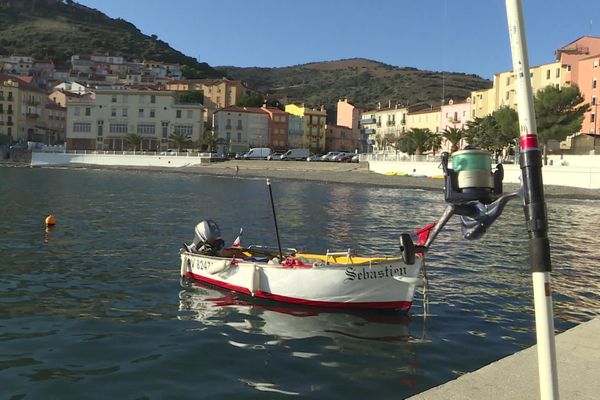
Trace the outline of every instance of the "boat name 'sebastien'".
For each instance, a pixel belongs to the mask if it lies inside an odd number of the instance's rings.
[[[392,278],[396,276],[403,276],[407,274],[407,270],[406,267],[388,266],[385,267],[385,270],[371,271],[366,270],[364,267],[358,273],[352,266],[346,267],[345,273],[347,277],[344,281],[345,282],[357,280],[380,279],[387,278]]]

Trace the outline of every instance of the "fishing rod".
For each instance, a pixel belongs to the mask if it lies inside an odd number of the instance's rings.
[[[506,0],[506,8],[516,89],[521,143],[520,167],[522,172],[523,204],[529,239],[529,257],[533,283],[538,359],[540,392],[541,399],[559,399],[552,300],[550,280],[551,264],[547,219],[542,176],[542,157],[538,141],[530,74],[522,5],[520,0]]]
[[[280,236],[279,234],[277,221],[274,203],[272,191],[271,183],[269,178],[267,178],[267,184],[269,191],[272,210],[274,221],[279,253],[279,258],[280,262],[283,261],[283,255],[280,240]]]

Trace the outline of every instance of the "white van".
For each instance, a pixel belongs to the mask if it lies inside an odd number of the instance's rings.
[[[253,159],[266,159],[268,155],[272,154],[271,153],[271,149],[269,148],[251,148],[248,152],[243,155],[242,158],[246,160]]]
[[[306,160],[306,159],[310,154],[308,149],[302,148],[298,148],[300,149],[291,149],[289,150],[281,156],[281,160]]]

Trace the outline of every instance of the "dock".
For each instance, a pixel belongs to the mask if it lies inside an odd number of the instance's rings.
[[[537,352],[536,345],[497,361],[478,370],[464,375],[454,380],[411,397],[410,400],[456,400],[477,399],[494,400],[539,399],[539,391]],[[596,318],[573,328],[556,336],[557,365],[559,382],[559,395],[561,399],[591,400],[600,398],[600,318]]]

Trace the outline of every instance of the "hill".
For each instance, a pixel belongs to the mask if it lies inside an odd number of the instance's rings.
[[[406,67],[401,68],[362,58],[320,62],[279,68],[243,68],[231,66],[216,67],[226,72],[227,76],[245,81],[249,87],[278,96],[287,96],[290,102],[300,101],[313,105],[325,104],[329,110],[342,96],[357,104],[369,108],[375,108],[378,102],[385,104],[391,103],[412,104],[423,102],[439,104],[443,96],[446,100],[451,99],[464,99],[470,96],[471,91],[491,87],[493,83],[478,76],[461,73],[425,71]]]
[[[51,59],[58,66],[66,66],[72,54],[107,54],[124,57],[128,59],[147,59],[182,64],[182,69],[187,78],[216,77],[224,76],[222,71],[217,71],[205,63],[200,63],[195,59],[171,48],[169,44],[158,39],[156,35],[146,36],[131,23],[119,18],[113,19],[99,11],[68,0],[64,1],[56,0],[3,0],[0,4],[0,54],[30,55],[37,59]]]

